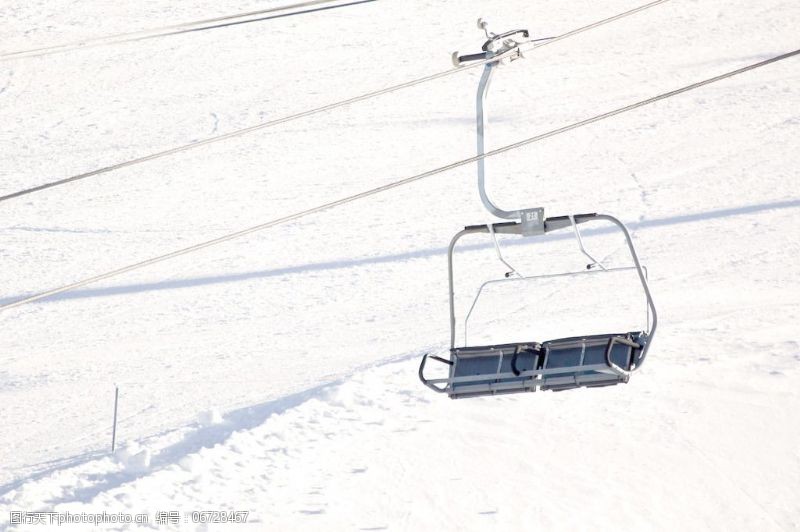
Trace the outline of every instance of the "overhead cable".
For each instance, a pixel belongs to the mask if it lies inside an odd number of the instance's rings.
[[[84,39],[63,44],[11,52],[0,53],[0,61],[36,57],[101,46],[131,42],[192,32],[202,31],[243,24],[312,13],[373,2],[378,0],[356,0],[344,3],[343,0],[310,0],[304,2],[231,15],[137,31]],[[321,5],[323,7],[311,7]]]
[[[468,70],[502,58],[502,54],[489,59],[483,60],[382,89],[366,93],[347,99],[268,121],[231,132],[207,138],[187,144],[79,174],[8,194],[0,197],[0,202],[6,201],[59,186],[107,173],[204,146],[321,113],[387,94]],[[634,14],[671,0],[656,0],[633,9],[593,23],[549,39],[545,42],[534,44],[526,50],[537,49]]]
[[[304,217],[368,197],[473,163],[485,158],[497,155],[633,110],[758,68],[796,56],[800,53],[800,48],[759,62],[750,64],[746,66],[622,107],[489,151],[484,154],[461,160],[371,189],[348,196],[232,233],[98,275],[20,299],[0,306],[0,311],[24,305],[85,286],[184,255],[198,251],[257,232],[300,219]]]

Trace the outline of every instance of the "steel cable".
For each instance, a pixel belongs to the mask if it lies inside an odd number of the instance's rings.
[[[490,59],[477,61],[464,66],[448,70],[382,89],[370,92],[344,100],[247,127],[242,129],[200,140],[192,143],[111,165],[87,172],[15,192],[0,197],[0,202],[6,201],[62,185],[118,170],[214,143],[332,110],[438,79],[498,60],[502,55]],[[656,0],[633,9],[593,23],[552,38],[542,43],[537,43],[523,51],[533,50],[565,39],[642,11],[671,0]]]
[[[17,300],[0,306],[0,311],[9,309],[40,300],[151,265],[194,252],[257,232],[374,195],[470,164],[482,159],[504,153],[614,116],[732,77],[800,54],[800,48],[714,77],[710,78],[585,119],[487,152],[483,155],[475,156],[455,162],[365,191],[285,216],[242,230],[130,265],[105,273]]]
[[[9,60],[42,56],[75,50],[136,41],[224,27],[322,11],[377,1],[378,0],[359,0],[345,3],[341,0],[311,0],[304,2],[231,15],[137,31],[85,39],[59,45],[54,45],[19,51],[0,53],[0,62]],[[260,16],[272,13],[277,13],[283,11],[292,12],[267,16]],[[334,3],[336,5],[317,7],[313,6]],[[299,11],[293,11],[303,8],[312,8]]]

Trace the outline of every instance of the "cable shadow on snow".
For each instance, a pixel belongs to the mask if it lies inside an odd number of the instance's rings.
[[[133,294],[154,291],[171,290],[244,281],[312,272],[333,270],[442,256],[447,255],[447,247],[438,247],[400,253],[355,259],[347,259],[305,264],[296,266],[236,273],[224,275],[199,277],[166,281],[76,290],[44,299],[39,303],[52,303],[61,301]],[[800,208],[800,198],[689,214],[679,215],[626,224],[633,231],[750,214],[764,211]],[[566,240],[574,238],[571,232],[541,236],[540,242]],[[582,230],[582,234],[586,236],[611,233],[617,230],[614,226]],[[460,251],[470,251],[492,249],[491,243],[458,246]],[[0,299],[0,305],[5,305],[26,297],[31,294],[23,294]],[[502,244],[506,246],[527,245],[527,240],[512,240]]]
[[[242,408],[227,413],[222,424],[198,428],[188,434],[180,441],[165,448],[153,457],[151,467],[142,473],[116,472],[97,475],[89,479],[98,481],[92,485],[78,489],[49,501],[52,505],[72,501],[88,501],[99,494],[178,462],[182,458],[227,440],[234,432],[252,429],[264,423],[271,415],[282,413],[342,383],[347,376],[297,393],[255,405]],[[211,276],[134,285],[122,285],[109,288],[82,290],[52,298],[47,303],[63,299],[77,299],[184,288],[324,270],[345,268],[446,255],[447,247],[439,247],[416,251],[351,260],[330,261],[277,269],[246,272],[222,276]],[[662,227],[756,213],[769,210],[800,208],[800,199],[795,199],[647,220],[628,225],[633,230]],[[105,453],[96,449],[69,457],[42,463],[44,469],[0,486],[0,496],[29,482],[44,478],[53,473],[101,458]],[[373,366],[420,356],[420,351],[399,357],[389,358]],[[544,238],[554,241],[574,238],[570,233],[549,235]],[[492,244],[477,244],[460,247],[465,250],[490,249]],[[584,231],[585,235],[613,232],[614,227]],[[525,241],[511,241],[506,245],[522,245]],[[2,302],[9,302],[17,298],[8,298]]]

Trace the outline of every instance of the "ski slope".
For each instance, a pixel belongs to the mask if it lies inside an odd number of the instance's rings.
[[[422,353],[445,353],[449,337],[446,250],[451,237],[465,225],[490,221],[477,196],[474,167],[470,165],[333,210],[0,314],[0,529],[41,530],[41,525],[10,527],[10,511],[137,512],[247,511],[250,529],[370,530],[670,529],[793,530],[800,528],[800,281],[796,264],[800,251],[800,60],[794,58],[486,160],[489,191],[501,206],[544,206],[548,215],[606,211],[628,223],[648,272],[660,322],[647,362],[628,384],[611,388],[451,401],[424,388],[415,375]],[[474,20],[483,15],[495,31],[527,26],[535,37],[555,35],[635,7],[636,1],[380,2],[216,30],[0,63],[0,195],[248,126],[447,69],[450,51],[475,52],[483,41]],[[0,299],[3,303],[225,234],[474,155],[474,98],[480,69],[473,69],[379,98],[0,204]],[[675,0],[544,48],[498,71],[491,85],[488,150],[796,48],[800,7],[793,1]],[[252,0],[228,7],[207,0],[79,3],[51,0],[0,9],[2,51],[11,51],[282,4]],[[516,335],[510,318],[538,308],[572,328],[578,306],[598,308],[586,325],[617,317],[605,309],[617,286],[598,284],[563,287],[535,283],[519,294],[490,294],[483,308],[483,334]],[[568,237],[529,243],[500,238],[506,257],[526,275],[580,269],[586,262]],[[486,236],[472,238],[459,263],[459,312],[464,315],[479,284],[504,273]],[[590,233],[585,241],[600,257],[619,249],[619,239]],[[119,386],[118,452],[109,454],[115,386]],[[609,261],[627,265],[623,251]]]

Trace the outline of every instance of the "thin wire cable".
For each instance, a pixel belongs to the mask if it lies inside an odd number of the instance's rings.
[[[8,60],[43,56],[75,50],[142,40],[230,26],[322,11],[377,1],[378,0],[359,0],[347,3],[340,3],[344,0],[310,0],[304,2],[231,15],[131,32],[110,35],[85,39],[68,43],[12,52],[7,52],[0,54],[0,62]],[[305,8],[335,2],[339,4],[263,17],[261,15]]]
[[[489,151],[482,155],[478,155],[465,159],[349,196],[285,216],[242,230],[105,273],[37,294],[0,306],[0,311],[16,307],[130,272],[150,265],[168,260],[267,229],[396,188],[472,163],[485,158],[501,154],[626,112],[741,74],[800,54],[800,48],[759,62],[755,63],[622,107]]]
[[[112,165],[8,194],[0,197],[0,202],[6,201],[62,185],[92,177],[179,153],[289,122],[325,112],[435,80],[501,59],[504,55],[500,54],[491,59],[482,60],[460,67],[441,72],[375,91],[370,92],[344,100],[258,124],[238,130],[204,139],[188,144]],[[666,2],[671,0],[657,0],[633,9],[593,23],[552,38],[546,42],[536,44],[527,50],[533,50],[573,36]]]
[[[158,36],[169,36],[192,32],[197,32],[234,26],[244,24],[294,16],[299,15],[320,12],[344,7],[348,7],[368,3],[375,2],[378,0],[355,0],[355,1],[333,5],[298,11],[288,13],[248,19],[239,21],[233,21],[207,26],[182,30],[164,34]]]
[[[656,0],[651,2],[613,16],[576,29],[549,39],[545,42],[541,43],[534,42],[529,48],[521,47],[522,52],[528,51],[552,44],[598,27],[615,21],[640,12],[671,0]]]

